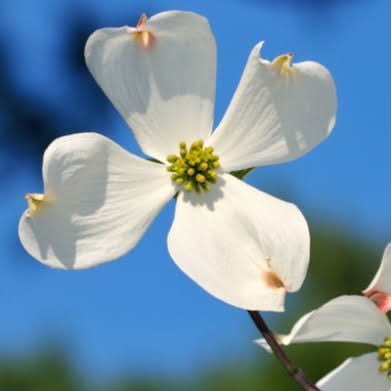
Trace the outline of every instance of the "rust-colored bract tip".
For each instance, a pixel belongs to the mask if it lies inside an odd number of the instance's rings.
[[[363,292],[364,296],[365,296],[375,304],[382,313],[386,314],[391,308],[391,296],[383,292],[377,291],[371,291],[369,292]]]
[[[144,30],[144,27],[148,20],[148,19],[145,13],[143,13],[140,17],[140,18],[136,26],[136,29],[132,34],[135,40],[139,43],[141,47],[146,48],[150,48],[153,44],[155,40],[154,36],[150,31]]]
[[[284,285],[282,281],[279,277],[274,271],[270,270],[264,272],[264,276],[263,277],[265,282],[268,287],[277,289],[282,288],[284,288]]]
[[[144,13],[142,13],[136,26],[136,28],[140,28],[141,27],[146,23],[148,19],[146,14]]]

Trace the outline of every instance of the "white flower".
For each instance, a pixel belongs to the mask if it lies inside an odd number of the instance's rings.
[[[391,243],[389,243],[384,251],[383,257],[379,268],[374,278],[370,284],[363,292],[363,294],[374,302],[382,312],[387,313],[391,308]]]
[[[378,352],[370,353],[357,357],[348,359],[337,368],[319,381],[316,385],[323,391],[340,391],[344,390],[365,391],[371,390],[376,391],[391,391],[391,382],[387,375],[391,372],[391,326],[387,318],[377,307],[373,302],[362,296],[341,296],[325,304],[318,309],[303,316],[294,326],[289,335],[279,335],[278,338],[282,344],[329,341],[336,341],[355,342],[374,345],[378,348]],[[259,344],[266,348],[265,340],[258,340]]]
[[[108,139],[95,133],[83,133],[59,138],[48,147],[43,160],[44,195],[28,194],[29,209],[24,213],[19,226],[20,239],[28,252],[41,262],[52,267],[71,269],[86,268],[118,258],[134,247],[159,211],[176,194],[175,218],[168,237],[169,252],[176,263],[186,274],[211,294],[235,306],[255,310],[282,311],[286,291],[295,291],[299,289],[306,274],[309,258],[309,235],[306,221],[296,207],[257,190],[230,175],[232,171],[292,160],[304,154],[326,138],[333,128],[336,112],[336,95],[332,77],[325,68],[313,61],[290,65],[292,54],[284,55],[271,62],[259,58],[260,43],[253,49],[238,88],[222,121],[212,135],[215,90],[216,56],[215,42],[206,19],[196,14],[176,11],[158,14],[148,20],[143,16],[136,27],[107,28],[96,31],[88,40],[85,51],[87,65],[98,83],[131,128],[143,152],[157,161],[148,161],[132,155]]]
[[[360,342],[378,346],[381,362],[377,360],[377,354],[371,353],[355,358],[350,358],[320,381],[318,385],[327,391],[351,389],[354,380],[355,391],[374,389],[391,391],[391,382],[386,376],[378,371],[381,366],[382,372],[387,371],[391,379],[391,326],[385,314],[390,308],[391,276],[391,242],[386,248],[379,268],[374,278],[367,289],[363,291],[366,297],[352,296],[345,296],[339,297],[329,302],[318,309],[303,316],[293,327],[289,335],[277,335],[277,339],[284,345],[295,343],[327,341],[337,341]],[[268,351],[271,350],[264,339],[258,339],[257,343]]]

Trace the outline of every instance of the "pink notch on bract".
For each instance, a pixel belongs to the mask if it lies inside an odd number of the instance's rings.
[[[133,33],[136,40],[143,48],[150,48],[153,44],[155,40],[155,38],[153,34],[149,31],[144,30],[144,27],[148,19],[145,13],[143,13],[140,18]]]
[[[370,291],[372,292],[364,293],[364,295],[376,305],[382,313],[386,314],[391,308],[391,296],[385,293],[377,291]]]

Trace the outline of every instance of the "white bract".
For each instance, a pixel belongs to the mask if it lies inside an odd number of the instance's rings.
[[[375,345],[379,352],[365,354],[361,356],[348,359],[337,368],[319,381],[316,385],[323,391],[340,391],[345,390],[366,391],[370,390],[391,391],[391,382],[390,378],[391,372],[391,326],[386,315],[382,313],[372,301],[362,296],[341,296],[327,303],[318,309],[303,316],[294,326],[289,335],[278,335],[280,342],[285,345],[293,343],[336,341],[354,342]],[[259,340],[258,343],[267,350],[267,346],[264,340]]]
[[[29,208],[20,220],[19,235],[26,250],[39,261],[51,267],[70,269],[81,269],[104,263],[120,257],[134,247],[162,207],[176,195],[175,218],[168,237],[168,249],[175,262],[188,276],[213,295],[233,305],[247,309],[282,311],[286,292],[299,290],[306,274],[309,258],[309,234],[305,219],[295,206],[257,190],[235,178],[230,172],[268,164],[290,161],[306,153],[328,136],[335,122],[336,110],[336,93],[332,77],[324,67],[314,62],[304,62],[291,65],[292,54],[280,56],[272,62],[259,58],[260,42],[252,51],[238,88],[222,121],[212,135],[215,92],[216,62],[215,40],[206,19],[194,13],[174,11],[157,14],[148,20],[144,15],[136,27],[107,28],[96,31],[88,40],[85,50],[86,64],[97,82],[131,128],[143,152],[156,161],[150,161],[134,156],[103,136],[93,133],[76,134],[57,139],[46,150],[43,161],[44,194],[27,194]]]
[[[370,284],[363,292],[363,294],[374,302],[382,312],[387,313],[391,308],[391,243],[389,243],[385,249],[381,263],[379,268],[375,276]]]

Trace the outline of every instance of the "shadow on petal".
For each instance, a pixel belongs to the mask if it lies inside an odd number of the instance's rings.
[[[189,192],[184,192],[183,201],[187,203],[191,203],[194,206],[200,206],[205,205],[210,211],[214,211],[215,207],[215,203],[219,200],[224,196],[224,191],[225,181],[223,178],[219,177],[216,184],[212,184],[210,187],[210,191],[206,192],[203,192],[199,194],[194,192],[195,191]]]
[[[92,238],[99,229],[98,217],[99,211],[105,203],[108,179],[108,154],[107,147],[103,144],[91,152],[91,148],[85,157],[82,149],[77,150],[78,158],[71,154],[61,156],[57,162],[48,166],[46,191],[54,194],[54,198],[51,204],[46,205],[34,218],[26,218],[25,224],[39,247],[40,258],[43,260],[55,258],[61,263],[63,268],[70,269],[74,268],[79,248],[87,243],[92,252],[99,251],[100,243]],[[57,167],[63,167],[60,173]]]

